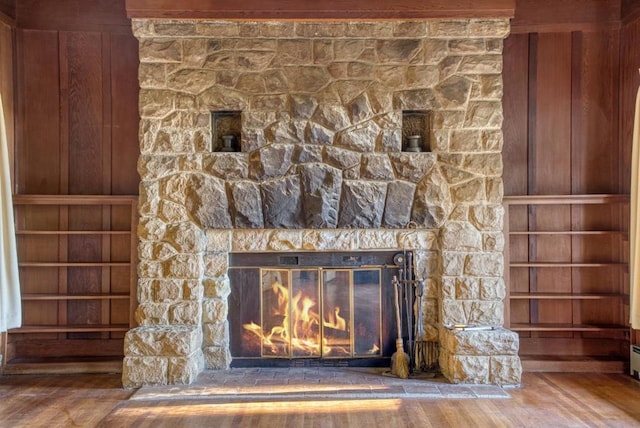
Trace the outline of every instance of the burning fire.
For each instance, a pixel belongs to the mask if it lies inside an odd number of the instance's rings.
[[[347,323],[345,319],[339,315],[340,313],[340,307],[336,306],[333,311],[328,313],[329,321],[325,320],[322,324],[326,327],[341,331],[347,331],[347,326],[346,328]]]
[[[261,347],[261,356],[290,357],[351,357],[354,349],[354,338],[351,331],[350,310],[343,311],[341,306],[336,304],[324,310],[319,307],[319,294],[316,281],[301,281],[300,289],[293,289],[287,283],[282,281],[280,272],[268,271],[263,276],[263,299],[261,300],[262,326],[252,321],[242,326]],[[360,354],[379,355],[380,351],[379,344],[375,340],[368,350],[362,349]],[[367,328],[359,322],[356,332],[358,337],[366,336]]]
[[[258,325],[253,322],[243,325],[245,329],[256,335],[260,339],[266,354],[288,356],[292,349],[298,354],[310,356],[316,356],[320,355],[319,315],[314,309],[316,302],[308,296],[303,296],[301,291],[291,298],[289,290],[279,281],[273,281],[271,288],[276,297],[277,304],[271,310],[268,317],[274,319],[279,318],[282,322],[273,326],[269,331],[265,331]]]
[[[293,353],[297,356],[312,356],[327,355],[334,351],[327,338],[320,339],[320,328],[321,318],[319,313],[316,309],[317,301],[299,291],[294,296],[290,298],[290,289],[277,280],[271,283],[271,289],[275,296],[275,304],[267,315],[267,319],[277,319],[282,320],[271,328],[264,329],[253,321],[243,325],[244,329],[255,335],[263,345],[263,353],[278,356],[288,356]],[[337,306],[328,312],[321,326],[337,331],[348,333],[348,320],[340,315],[341,308]],[[348,350],[341,346],[340,354],[348,354]]]

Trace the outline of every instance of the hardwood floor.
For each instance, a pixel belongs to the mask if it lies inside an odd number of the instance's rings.
[[[622,374],[596,374],[524,373],[522,388],[507,389],[512,398],[492,399],[399,399],[218,403],[201,400],[128,400],[133,392],[121,388],[119,375],[12,376],[0,377],[0,427],[274,427],[431,427],[640,427],[640,382]]]

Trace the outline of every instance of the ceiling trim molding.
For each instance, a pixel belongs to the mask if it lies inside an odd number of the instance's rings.
[[[183,19],[265,20],[394,20],[464,18],[510,18],[514,17],[516,0],[335,0],[246,0],[240,3],[227,0],[126,0],[127,17],[132,18]]]

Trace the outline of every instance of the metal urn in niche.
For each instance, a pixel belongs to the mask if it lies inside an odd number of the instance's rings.
[[[223,144],[220,151],[224,152],[232,152],[236,151],[236,137],[233,135],[224,135],[221,137]]]
[[[409,152],[421,152],[423,151],[422,146],[422,136],[418,135],[412,135],[407,137],[406,151]]]

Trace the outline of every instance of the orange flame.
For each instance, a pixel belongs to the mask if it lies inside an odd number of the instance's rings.
[[[269,347],[272,355],[288,356],[283,354],[288,354],[290,349],[299,355],[310,356],[316,356],[320,354],[320,336],[319,331],[320,315],[312,309],[317,305],[315,301],[299,292],[291,298],[288,288],[278,281],[274,281],[271,285],[271,289],[277,296],[277,304],[268,315],[278,315],[282,317],[281,323],[271,328],[270,332],[266,333],[262,328],[253,322],[242,326],[247,330],[258,336],[264,347]],[[327,349],[323,345],[323,351]]]
[[[336,306],[333,311],[328,313],[329,320],[324,320],[323,325],[330,328],[341,331],[347,331],[347,323],[345,319],[339,315],[340,313],[340,307]]]

